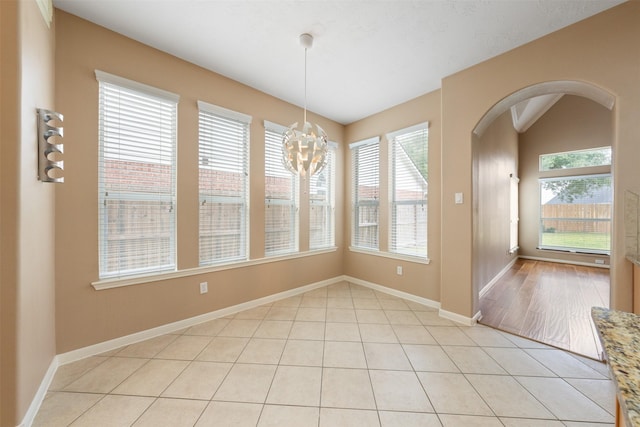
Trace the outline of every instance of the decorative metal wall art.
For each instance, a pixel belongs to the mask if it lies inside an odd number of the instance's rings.
[[[63,183],[64,179],[63,173],[64,169],[61,157],[63,153],[63,143],[57,143],[57,138],[63,138],[63,128],[48,123],[54,121],[63,122],[63,115],[57,112],[44,109],[37,109],[38,117],[38,179],[44,182]]]

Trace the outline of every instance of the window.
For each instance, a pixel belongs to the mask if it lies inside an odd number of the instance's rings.
[[[612,201],[612,187],[610,171],[611,159],[611,146],[598,148],[540,155],[539,169],[546,174],[539,180],[540,192],[540,214],[539,249],[552,249],[586,253],[609,254],[610,248]],[[561,170],[569,170],[569,175]]]
[[[379,138],[375,137],[365,140],[350,144],[352,164],[352,200],[353,206],[352,215],[352,247],[379,250],[379,232],[378,228],[379,214]]]
[[[559,153],[540,155],[540,162],[539,171],[547,171],[561,169],[569,169],[587,167],[611,165],[611,147],[601,147],[603,148],[590,149]]]
[[[176,158],[176,125],[178,96],[164,91],[101,72],[96,70],[96,76],[99,82],[99,178],[99,278],[111,278],[176,270],[175,242]]]
[[[556,178],[540,179],[541,210],[540,215],[540,248],[563,250],[574,252],[597,253],[608,254],[610,250],[612,195],[611,177],[608,173],[601,175],[579,176]]]
[[[412,256],[427,258],[427,210],[428,124],[422,124],[388,134],[386,139],[390,142],[391,174],[390,187],[391,199],[390,252]]]
[[[249,128],[252,117],[199,101],[199,260],[200,266],[246,260],[248,244],[248,182]]]
[[[309,238],[309,249],[317,249],[331,247],[335,245],[335,178],[335,156],[336,144],[329,143],[326,166],[322,171],[311,176],[310,181],[309,197],[310,205],[310,214],[309,225],[310,229]]]
[[[286,129],[284,126],[265,121],[265,256],[272,256],[296,252],[298,248],[298,198],[299,178],[288,171],[284,166],[282,160],[282,135]]]
[[[510,238],[509,253],[512,254],[516,252],[519,248],[519,234],[518,236],[519,228],[519,179],[511,174],[510,177],[510,195],[509,199],[510,207]]]

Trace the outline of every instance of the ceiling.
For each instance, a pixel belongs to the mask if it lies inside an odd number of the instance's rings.
[[[299,34],[310,33],[315,38],[313,47],[308,52],[307,91],[307,109],[343,124],[350,123],[439,88],[442,78],[619,4],[625,0],[255,0],[53,0],[54,6],[156,48],[301,107],[304,103],[304,49],[299,43]]]

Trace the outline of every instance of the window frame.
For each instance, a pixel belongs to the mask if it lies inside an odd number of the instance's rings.
[[[564,170],[581,170],[579,169],[598,167],[606,166],[611,167],[612,146],[603,146],[601,147],[589,148],[585,149],[565,151],[564,152],[550,153],[541,154],[539,157],[539,163],[538,168],[540,172],[552,173]],[[607,163],[591,165],[579,166],[568,166],[570,167],[552,169],[543,167],[545,157],[559,156],[569,154],[575,154],[593,152],[599,151],[601,150],[608,150],[608,156],[609,162]],[[576,175],[580,175],[577,172]]]
[[[265,169],[264,173],[265,181],[265,188],[264,197],[265,203],[264,226],[264,257],[273,257],[282,256],[299,252],[299,231],[300,221],[299,217],[300,207],[300,177],[291,173],[287,170],[282,162],[281,142],[282,136],[287,129],[285,126],[265,120],[264,125],[265,130],[264,134],[265,142]],[[289,236],[289,245],[285,247],[268,248],[269,241],[267,237],[269,226],[268,222],[269,218],[267,211],[272,206],[289,206],[290,214],[290,223],[293,229]],[[287,175],[291,177],[291,184],[290,192],[292,197],[288,199],[269,197],[268,191],[267,176],[269,168],[280,175]],[[271,148],[273,160],[273,164],[268,164],[269,159],[268,148]],[[271,142],[274,147],[268,147]]]
[[[177,267],[177,226],[176,222],[177,198],[177,121],[179,96],[170,92],[98,70],[94,70],[98,84],[98,247],[98,277],[102,280],[116,279],[137,276],[144,276],[176,271]],[[160,237],[155,237],[161,246],[166,246],[167,250],[159,250],[152,253],[168,261],[141,267],[129,268],[108,268],[113,259],[109,246],[110,224],[108,207],[114,203],[117,210],[119,205],[129,202],[156,202],[168,205],[168,245],[163,245]],[[132,188],[116,191],[108,185],[106,175],[110,169],[106,160],[111,150],[117,150],[118,156],[129,157],[128,163],[146,165],[153,162],[141,162],[140,158],[145,158],[144,151],[138,153],[130,148],[143,148],[154,138],[168,145],[169,158],[166,162],[162,156],[160,162],[169,165],[169,191],[142,191]],[[143,130],[143,126],[146,122],[132,126],[136,118],[145,118],[141,113],[143,100],[146,103],[159,103],[163,105],[162,111],[170,116],[168,126],[162,126],[162,131],[152,124]],[[124,251],[124,255],[116,255],[117,259],[131,259],[137,248],[131,242],[131,247],[119,245],[118,253]],[[122,106],[138,106],[136,115],[131,114],[126,117],[129,123],[127,128],[121,114]],[[147,147],[147,153],[167,152],[167,147],[158,151],[156,146]],[[120,231],[124,229],[125,219],[116,222]],[[109,112],[108,107],[112,102],[119,112]],[[142,233],[137,241],[152,240]],[[117,120],[112,120],[110,115],[117,115]],[[166,116],[160,122],[167,125]],[[159,182],[156,177],[148,182]],[[152,132],[161,132],[160,136]],[[112,139],[119,142],[108,142]],[[136,102],[134,98],[142,99]]]
[[[411,165],[418,176],[424,180],[424,185],[421,191],[423,197],[419,199],[403,198],[398,198],[398,170],[397,165],[399,161],[396,154],[401,153],[397,147],[403,148],[397,139],[420,132],[425,132],[425,162],[428,162],[428,135],[429,123],[425,122],[385,134],[389,145],[389,207],[390,211],[389,220],[389,252],[398,255],[423,259],[428,259],[428,240],[427,236],[428,228],[428,178],[423,176],[415,164]],[[404,250],[399,246],[398,239],[398,209],[403,206],[414,206],[415,210],[421,205],[425,215],[424,230],[424,251],[412,250]],[[420,223],[416,220],[413,224],[416,235],[416,242],[418,238],[417,234]],[[406,151],[402,150],[409,161],[412,161]]]
[[[519,185],[520,179],[512,174],[510,174],[510,192],[509,197],[510,213],[509,250],[509,254],[515,254],[519,249]]]
[[[335,186],[336,158],[338,145],[334,142],[328,142],[328,148],[326,165],[322,171],[316,173],[309,178],[309,250],[317,250],[335,247]],[[321,227],[324,232],[320,234],[322,238],[317,240],[313,239],[314,233],[313,229],[317,224],[313,222],[313,213],[314,207],[321,207],[325,212],[324,216],[325,220]],[[325,192],[326,197],[322,200],[313,199],[312,193],[314,184],[319,178],[322,173],[327,175],[325,186],[322,188]]]
[[[351,247],[358,249],[370,251],[379,251],[380,223],[380,137],[374,137],[352,143],[349,146],[351,153],[351,201],[352,205],[351,226]],[[369,198],[360,198],[359,193],[360,174],[361,170],[359,166],[360,156],[363,150],[368,147],[373,149],[371,163],[370,167],[373,181],[372,184],[376,195],[373,199]],[[374,226],[376,230],[373,244],[369,245],[363,243],[359,237],[359,231],[365,226],[361,224],[360,217],[363,208],[375,208],[376,222],[366,226]]]
[[[542,187],[545,182],[554,181],[587,179],[592,178],[609,178],[612,193],[613,189],[612,175],[609,171],[608,173],[587,174],[581,175],[564,175],[548,177],[538,179],[538,185],[540,197],[539,200],[539,220],[538,243],[537,248],[541,250],[551,250],[585,254],[602,255],[610,255],[611,249],[611,231],[609,231],[609,250],[603,250],[579,247],[552,245],[543,245],[544,223],[545,220],[590,222],[607,222],[612,225],[612,211],[608,219],[594,218],[581,219],[581,218],[543,217],[543,206],[547,204],[542,203],[543,192]]]
[[[231,110],[199,100],[198,105],[198,135],[199,205],[199,267],[246,261],[249,256],[250,231],[249,227],[250,207],[249,202],[250,162],[250,128],[252,116]],[[237,242],[238,254],[224,253],[217,257],[215,256],[203,258],[203,254],[205,250],[211,251],[216,244],[213,238],[210,244],[204,246],[203,239],[203,209],[208,201],[213,206],[236,205],[240,206],[240,218]],[[221,165],[220,168],[231,169],[231,173],[239,174],[242,180],[241,191],[238,196],[218,194],[214,191],[209,192],[203,191],[203,170],[214,170],[203,163],[204,154],[215,155],[215,148],[209,148],[210,153],[205,152],[206,143],[211,145],[215,142],[214,138],[225,145],[221,149],[229,159],[230,166]],[[213,136],[214,128],[217,123],[221,135]],[[233,146],[233,142],[242,140],[241,146]],[[233,133],[235,126],[241,129],[238,134]],[[212,133],[210,138],[204,139],[203,134]],[[210,121],[210,125],[202,121],[205,119]],[[237,147],[236,153],[232,150]],[[222,159],[222,155],[217,158]]]

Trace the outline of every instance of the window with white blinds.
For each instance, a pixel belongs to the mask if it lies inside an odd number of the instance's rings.
[[[176,140],[177,104],[179,97],[168,92],[102,72],[96,70],[96,76],[99,83],[99,163],[98,167],[99,219],[99,278],[113,278],[175,270],[176,266]]]
[[[352,164],[352,238],[351,245],[356,248],[379,250],[379,244],[379,138],[375,137],[365,140],[350,144]]]
[[[390,145],[391,167],[391,180],[390,184],[391,196],[391,219],[389,252],[427,258],[427,204],[428,124],[421,124],[387,134],[387,139]]]
[[[512,254],[518,250],[518,246],[519,238],[518,240],[519,220],[519,179],[511,174],[510,177],[510,195],[509,199],[510,209],[510,236],[509,253]]]
[[[265,121],[265,256],[281,255],[298,251],[298,199],[299,178],[287,170],[282,161],[282,135],[286,129],[284,126]]]
[[[331,247],[335,245],[335,161],[337,145],[333,143],[329,143],[329,147],[326,165],[322,171],[311,176],[310,180],[309,195],[310,209],[309,228],[309,249],[318,249]]]
[[[248,251],[248,185],[249,181],[248,170],[250,116],[199,101],[199,260],[200,266],[246,260]]]

